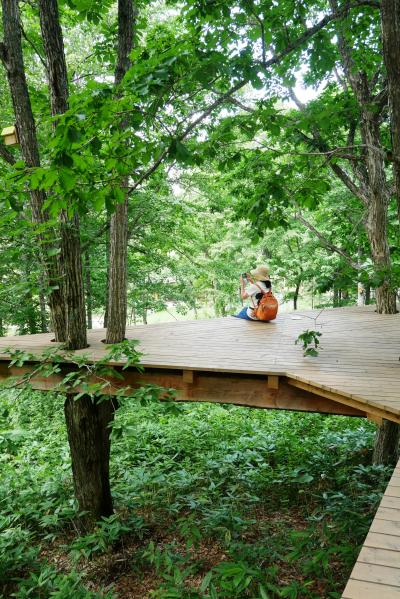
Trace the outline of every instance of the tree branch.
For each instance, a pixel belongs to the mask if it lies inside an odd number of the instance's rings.
[[[362,188],[357,186],[343,168],[336,163],[331,161],[331,156],[329,156],[327,163],[331,169],[347,188],[366,206],[368,202],[367,196],[363,193]],[[299,130],[298,131],[306,143],[308,143],[319,150],[321,154],[329,155],[331,151],[319,132],[315,126],[312,131],[312,139]],[[299,110],[304,111],[306,107],[300,101],[296,96],[292,88],[288,88],[290,96],[299,108]]]
[[[380,9],[380,3],[376,0],[355,0],[353,3],[341,9],[339,9],[324,17],[313,26],[309,28],[295,40],[291,42],[280,52],[273,56],[262,65],[264,69],[279,63],[284,57],[288,55],[294,50],[302,46],[302,44],[324,28],[329,23],[338,19],[347,14],[349,10],[363,6],[370,6]],[[177,134],[174,141],[182,141],[203,121],[218,107],[230,99],[233,94],[247,84],[249,80],[245,79],[235,84],[229,91],[222,95],[216,100],[196,119],[180,134]],[[157,170],[160,165],[170,152],[171,145],[164,149],[155,161],[138,179],[129,189],[129,194],[134,191]]]
[[[8,163],[8,164],[13,165],[15,164],[16,160],[12,154],[6,149],[2,143],[0,143],[0,157]]]
[[[294,218],[300,222],[308,229],[316,235],[316,236],[326,248],[338,254],[343,258],[354,268],[358,270],[360,266],[350,256],[339,247],[334,244],[327,239],[308,221],[302,216],[300,212],[295,212]]]
[[[23,37],[32,48],[38,57],[44,68],[46,73],[48,73],[48,68],[45,60],[33,42],[29,39],[24,30],[21,23],[20,27],[21,31]]]

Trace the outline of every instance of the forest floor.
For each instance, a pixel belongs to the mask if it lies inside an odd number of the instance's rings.
[[[390,469],[370,466],[374,425],[360,419],[207,405],[141,404],[130,399],[119,408],[113,432],[111,474],[116,511],[115,515],[98,523],[94,531],[78,532],[61,396],[28,392],[0,394],[0,438],[1,454],[0,505],[0,596],[21,598],[94,599],[104,598],[137,599],[214,599],[339,598],[349,575],[390,474]]]

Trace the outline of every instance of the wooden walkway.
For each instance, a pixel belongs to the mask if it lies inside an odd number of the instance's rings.
[[[127,337],[140,340],[140,349],[144,354],[142,362],[146,369],[162,371],[198,374],[203,373],[230,373],[235,376],[243,375],[264,377],[268,376],[274,388],[274,378],[279,377],[294,389],[340,403],[352,408],[354,414],[371,414],[372,418],[386,418],[400,423],[400,315],[377,315],[373,306],[364,308],[356,307],[286,313],[279,315],[276,321],[269,323],[251,322],[231,317],[197,321],[181,321],[128,328]],[[0,365],[3,378],[9,356],[3,353],[8,347],[39,353],[50,346],[51,334],[0,338]],[[322,333],[320,355],[315,358],[304,358],[300,346],[295,346],[295,338],[306,329],[315,329]],[[87,338],[91,347],[76,353],[87,355],[89,360],[96,361],[104,356],[108,348],[101,342],[105,335],[104,329],[90,330]],[[276,404],[261,407],[289,407]],[[192,399],[202,400],[198,392]],[[314,411],[328,411],[319,409],[317,405]],[[170,377],[169,381],[174,383],[175,379]]]
[[[400,461],[399,461],[383,497],[375,517],[341,599],[400,599]]]

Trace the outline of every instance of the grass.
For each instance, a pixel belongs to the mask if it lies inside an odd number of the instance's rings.
[[[115,515],[98,523],[96,529],[83,535],[78,532],[63,411],[63,397],[27,391],[17,396],[14,392],[0,395],[1,478],[0,483],[0,593],[3,597],[75,599],[122,598],[126,599],[245,598],[339,598],[391,472],[386,468],[369,466],[375,426],[361,419],[261,410],[204,404],[179,406],[172,412],[167,405],[154,404],[145,407],[130,399],[119,408],[113,432],[111,474],[116,510]]]

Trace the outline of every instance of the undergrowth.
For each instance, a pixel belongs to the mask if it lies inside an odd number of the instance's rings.
[[[390,470],[370,465],[374,426],[360,419],[207,405],[183,405],[174,413],[163,404],[140,405],[132,399],[119,408],[113,432],[111,472],[116,514],[99,522],[94,531],[78,532],[70,462],[64,422],[62,397],[28,391],[3,393],[0,397],[0,596],[5,597],[45,599],[188,598],[230,599],[323,598],[339,598],[386,484]]]

